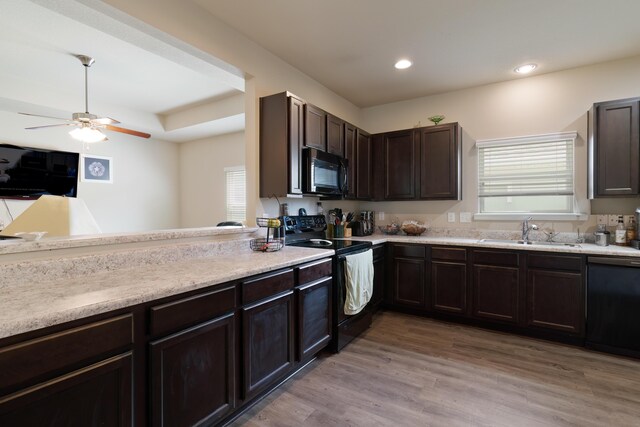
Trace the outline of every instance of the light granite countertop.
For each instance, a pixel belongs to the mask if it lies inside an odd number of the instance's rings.
[[[572,253],[590,255],[612,256],[635,257],[640,257],[640,251],[630,247],[612,245],[604,247],[596,245],[592,243],[580,243],[575,246],[534,244],[525,245],[514,242],[484,242],[477,238],[450,237],[444,236],[417,236],[395,235],[374,234],[370,236],[354,237],[350,239],[369,241],[374,245],[388,242],[397,243],[413,243],[433,245],[464,246],[471,247],[505,249],[562,253]]]
[[[330,256],[334,254],[334,250],[286,247],[279,251],[266,253],[254,252],[247,248],[216,256],[181,261],[102,271],[51,280],[26,281],[3,288],[0,303],[0,338],[18,334],[95,315],[186,292]]]
[[[258,227],[203,227],[197,228],[171,229],[121,233],[109,233],[93,235],[86,235],[63,237],[55,237],[47,238],[46,236],[39,240],[12,239],[0,240],[0,255],[40,251],[46,251],[64,249],[140,243],[146,242],[175,241],[181,239],[191,239],[214,238],[248,235],[257,231]]]

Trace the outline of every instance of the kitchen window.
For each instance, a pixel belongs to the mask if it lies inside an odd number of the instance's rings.
[[[226,192],[226,213],[227,221],[236,221],[241,222],[246,220],[246,172],[244,166],[238,166],[236,167],[226,167],[225,170]]]
[[[564,133],[477,141],[476,146],[478,150],[478,192],[480,217],[484,214],[574,214],[575,201],[574,192],[574,148],[577,132]]]

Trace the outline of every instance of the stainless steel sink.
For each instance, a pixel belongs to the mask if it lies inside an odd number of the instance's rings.
[[[580,247],[580,245],[576,243],[553,242],[540,241],[533,241],[529,243],[533,245],[553,246],[557,246],[576,247]]]
[[[532,242],[526,243],[526,242],[522,240],[504,239],[482,239],[478,241],[480,242],[478,243],[501,243],[522,244],[529,244]]]
[[[478,241],[481,243],[498,243],[509,244],[507,243],[524,245],[555,246],[580,247],[580,245],[573,243],[555,242],[537,241],[533,241],[525,242],[524,240],[506,239],[482,239]]]

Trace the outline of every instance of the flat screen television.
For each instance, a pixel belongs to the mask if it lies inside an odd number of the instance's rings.
[[[43,195],[55,195],[73,197],[77,196],[79,157],[78,153],[40,149],[4,144],[0,144],[0,198],[36,199]]]

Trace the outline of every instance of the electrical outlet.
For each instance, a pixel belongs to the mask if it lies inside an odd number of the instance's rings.
[[[634,215],[624,215],[624,223],[626,227],[629,226],[629,225],[634,218]]]
[[[608,221],[607,215],[597,215],[597,224],[600,225],[607,225]]]
[[[449,212],[447,215],[447,219],[449,223],[455,223],[456,221],[456,216],[455,212]]]
[[[608,215],[608,226],[614,227],[617,225],[618,221],[618,215],[610,215],[612,214]]]
[[[381,211],[381,212],[378,213],[378,218],[381,222],[382,221],[385,219],[385,213]]]
[[[461,212],[460,215],[460,222],[463,223],[470,223],[472,220],[472,213],[470,212]]]

